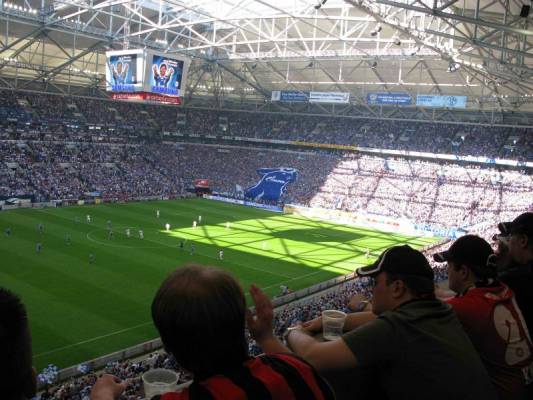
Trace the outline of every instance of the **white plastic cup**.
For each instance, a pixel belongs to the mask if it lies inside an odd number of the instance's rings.
[[[322,312],[323,338],[326,340],[330,341],[338,339],[343,335],[343,329],[346,317],[346,313],[336,310],[326,310]]]
[[[148,400],[156,395],[174,391],[176,390],[179,376],[175,371],[166,369],[151,369],[143,374],[142,377],[145,395],[145,398]]]

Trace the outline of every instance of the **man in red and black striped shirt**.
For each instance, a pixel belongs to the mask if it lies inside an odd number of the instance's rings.
[[[335,398],[328,385],[307,362],[292,354],[277,340],[278,353],[251,357],[248,353],[248,345],[245,334],[245,318],[251,330],[264,332],[272,327],[272,314],[259,312],[256,317],[246,310],[245,299],[242,289],[232,276],[221,269],[196,265],[188,265],[172,272],[162,284],[152,303],[152,317],[167,351],[171,353],[182,367],[194,374],[193,384],[179,393],[169,393],[154,397],[160,400],[263,400],[327,400]],[[107,376],[97,382],[91,394],[91,400],[110,400],[117,397],[123,390],[123,384],[118,379]],[[269,299],[254,285],[250,291],[258,309]]]

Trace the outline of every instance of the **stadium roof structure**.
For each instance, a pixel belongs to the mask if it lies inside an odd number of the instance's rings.
[[[105,51],[138,48],[150,48],[173,54],[187,55],[192,60],[185,97],[187,105],[358,116],[372,118],[391,118],[492,123],[531,124],[533,108],[533,31],[530,27],[529,6],[516,0],[170,0],[0,0],[0,87],[47,91],[77,95],[105,96]],[[438,109],[409,106],[370,106],[366,100],[368,93],[407,92],[415,99],[420,94],[468,96],[467,108],[463,110]],[[271,102],[271,92],[280,90],[301,91],[350,92],[350,104],[295,104]]]

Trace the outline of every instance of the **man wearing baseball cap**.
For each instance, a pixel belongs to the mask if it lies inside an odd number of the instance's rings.
[[[447,262],[450,289],[457,293],[456,297],[447,301],[456,313],[462,325],[480,356],[498,393],[500,400],[514,400],[525,399],[525,381],[522,369],[530,364],[532,360],[533,345],[521,312],[516,303],[513,291],[506,285],[497,280],[496,266],[489,262],[494,253],[489,243],[476,235],[465,235],[455,241],[448,250],[433,255],[436,262]]]
[[[502,222],[497,225],[500,233],[497,237],[499,239],[498,254],[496,258],[500,265],[503,264],[503,271],[500,276],[500,280],[509,286],[514,292],[516,297],[516,301],[524,317],[525,321],[530,333],[533,333],[533,212],[525,212],[520,215],[510,222]],[[524,371],[527,378],[527,391],[529,398],[533,398],[533,363]]]
[[[291,330],[287,336],[287,342],[292,350],[320,370],[349,369],[355,367],[362,367],[377,372],[379,385],[376,389],[385,393],[388,399],[427,399],[496,399],[497,395],[486,371],[477,353],[450,306],[435,299],[434,290],[433,271],[424,255],[408,246],[396,246],[384,251],[373,265],[360,268],[356,271],[359,276],[372,278],[373,284],[373,311],[378,317],[344,334],[340,340],[320,342],[311,336],[309,331],[303,327]]]

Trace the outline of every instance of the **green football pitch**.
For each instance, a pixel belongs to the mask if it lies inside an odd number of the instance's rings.
[[[272,296],[278,294],[281,283],[297,290],[334,277],[352,272],[356,267],[370,263],[384,248],[404,242],[418,248],[438,240],[390,234],[292,215],[286,215],[240,206],[200,199],[147,202],[43,209],[20,209],[0,213],[0,286],[8,288],[21,296],[28,310],[33,339],[34,364],[39,369],[50,363],[66,367],[158,337],[149,317],[151,300],[163,278],[175,267],[191,262],[218,266],[233,273],[245,288],[255,282]],[[113,238],[108,237],[107,220],[112,224]],[[202,220],[195,229],[191,225],[201,215]],[[372,252],[371,257],[365,258],[366,248]],[[36,248],[39,242],[43,244],[40,254]],[[219,250],[223,250],[223,260],[219,259]],[[90,224],[86,220],[87,214],[92,218]],[[156,218],[156,210],[160,210],[160,218]],[[39,232],[39,224],[43,225],[43,233]],[[138,237],[142,228],[144,239]],[[95,260],[89,261],[91,252]]]

